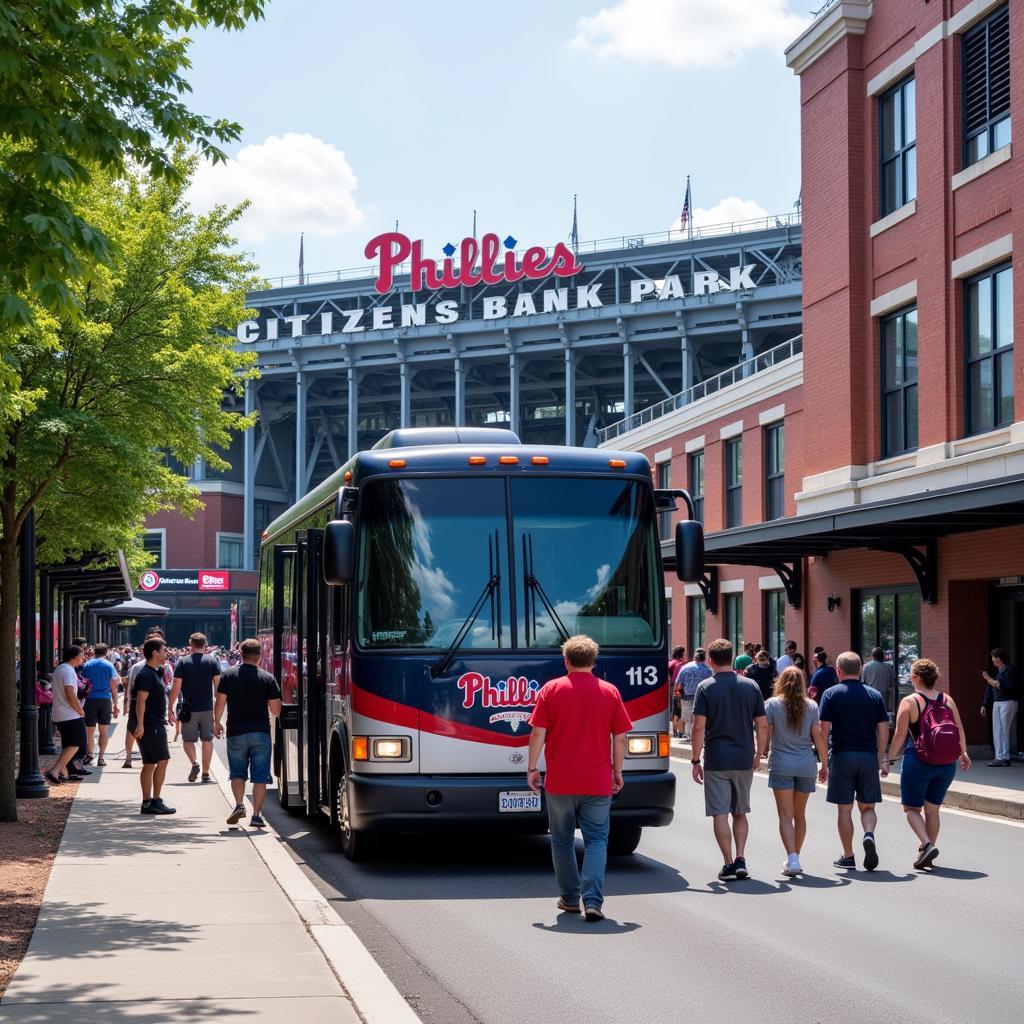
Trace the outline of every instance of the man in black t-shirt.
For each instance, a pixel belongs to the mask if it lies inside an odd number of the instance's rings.
[[[227,747],[231,789],[237,804],[226,821],[232,826],[245,816],[244,797],[246,778],[250,777],[253,784],[253,806],[252,825],[262,827],[265,823],[260,814],[268,785],[272,780],[270,769],[272,746],[269,713],[279,717],[281,710],[281,690],[275,678],[258,667],[262,647],[257,639],[246,639],[240,646],[242,663],[223,672],[217,691],[214,730],[216,737],[223,735],[222,718],[226,707],[228,715],[227,732]]]
[[[201,772],[196,758],[196,741],[202,741],[202,782],[211,782],[210,769],[213,752],[213,717],[214,698],[220,678],[220,666],[217,659],[206,653],[207,637],[197,631],[190,636],[190,653],[180,658],[174,670],[174,679],[170,699],[170,706],[175,708],[179,693],[189,712],[188,720],[181,723],[182,748],[191,765],[188,782],[195,782]]]
[[[160,796],[169,760],[169,752],[166,735],[167,693],[164,684],[164,668],[167,658],[167,650],[162,638],[152,637],[145,642],[143,650],[146,663],[137,674],[132,691],[128,727],[137,741],[142,758],[142,769],[140,777],[142,796],[141,814],[164,815],[175,813],[175,809],[166,805]]]

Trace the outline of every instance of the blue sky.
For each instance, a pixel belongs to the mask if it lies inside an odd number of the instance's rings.
[[[240,33],[198,34],[191,48],[194,110],[239,121],[245,130],[227,168],[203,169],[192,195],[197,206],[249,196],[254,202],[240,235],[268,277],[296,273],[299,232],[305,231],[306,272],[363,265],[366,241],[393,226],[426,241],[429,252],[470,232],[475,207],[480,229],[513,234],[522,244],[551,243],[569,236],[573,192],[579,195],[579,230],[583,240],[666,229],[678,219],[686,174],[692,175],[694,205],[705,221],[789,211],[799,191],[799,81],[784,65],[783,51],[807,21],[807,7],[782,0],[518,0],[514,3],[456,0],[426,4],[402,0],[269,0],[266,20]]]

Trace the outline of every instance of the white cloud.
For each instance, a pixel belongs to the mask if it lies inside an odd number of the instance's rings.
[[[694,227],[699,228],[704,226],[715,225],[765,218],[770,214],[755,201],[743,199],[735,196],[728,196],[709,208],[695,207],[693,215]],[[676,220],[674,227],[678,229],[680,221]]]
[[[261,143],[243,147],[236,156],[221,164],[201,163],[189,192],[189,200],[197,209],[206,210],[218,203],[233,204],[249,199],[252,203],[237,227],[239,236],[244,243],[260,243],[275,235],[296,235],[303,230],[307,235],[336,236],[359,226],[364,215],[354,196],[358,181],[343,152],[334,146],[309,134],[286,133],[282,136],[270,136]]]
[[[754,50],[767,49],[781,53],[807,26],[810,19],[791,13],[785,0],[615,0],[596,14],[579,20],[572,44],[575,48],[603,57],[658,62],[677,68],[700,68],[730,66]]]

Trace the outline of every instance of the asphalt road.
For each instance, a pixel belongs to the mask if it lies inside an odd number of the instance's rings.
[[[267,815],[316,884],[359,935],[424,1021],[440,1024],[550,1022],[672,1022],[687,1021],[856,1024],[997,1024],[1019,1020],[1024,993],[1024,909],[1020,897],[1024,836],[1021,825],[955,812],[945,814],[937,867],[920,873],[910,865],[917,844],[894,801],[883,803],[877,834],[881,864],[873,874],[833,869],[839,850],[832,810],[820,789],[811,799],[803,878],[785,879],[773,802],[764,777],[755,779],[747,861],[753,877],[745,882],[718,883],[720,860],[689,766],[673,762],[680,777],[675,823],[647,831],[635,856],[610,860],[606,888],[606,921],[595,925],[558,912],[547,838],[479,834],[457,837],[400,837],[389,861],[353,866],[337,851],[328,823],[289,816],[268,798]]]

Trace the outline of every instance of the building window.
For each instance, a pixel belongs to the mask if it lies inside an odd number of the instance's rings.
[[[979,433],[1012,424],[1014,415],[1012,272],[1008,265],[966,282],[964,302],[966,370],[966,425],[968,434]]]
[[[914,449],[918,446],[918,343],[917,312],[916,308],[903,311],[881,320],[882,393],[882,456],[887,457]]]
[[[166,538],[166,529],[145,530],[142,540],[144,551],[148,554],[156,556],[151,568],[164,569],[166,560],[165,552]]]
[[[743,471],[742,438],[736,438],[726,442],[725,450],[726,470],[726,528],[739,527],[742,523],[742,475]]]
[[[217,533],[217,569],[242,569],[244,562],[244,538],[242,534]]]
[[[880,216],[884,217],[916,198],[916,144],[915,81],[912,75],[879,98],[880,146]]]
[[[1009,6],[1008,3],[963,36],[962,55],[965,165],[969,166],[1011,142],[1010,96]]]
[[[742,651],[744,631],[743,626],[743,593],[731,593],[724,595],[725,626],[726,638],[733,644],[734,654],[737,658]]]
[[[691,655],[700,647],[706,647],[706,604],[703,596],[695,596],[687,599],[688,641],[688,650]]]
[[[672,598],[671,593],[667,593],[665,597],[666,615],[666,634],[668,638],[668,644],[670,651],[674,644],[674,640],[672,630]]]
[[[704,451],[699,451],[689,454],[689,492],[694,502],[696,520],[702,524],[704,523]]]
[[[898,687],[898,694],[883,694],[889,711],[895,712],[900,699],[911,692],[910,666],[921,654],[920,613],[920,594],[916,588],[893,587],[859,591],[854,594],[854,648],[867,660],[873,648],[880,647],[884,653],[884,660],[895,667]]]
[[[766,427],[764,434],[765,452],[764,456],[765,476],[765,520],[771,520],[782,518],[784,514],[785,493],[784,482],[784,444],[783,423],[777,423]]]
[[[771,656],[775,658],[781,657],[785,652],[785,642],[786,638],[785,621],[786,598],[784,590],[769,590],[764,592],[764,642]]]
[[[671,464],[669,460],[657,464],[657,488],[663,490],[668,490],[670,486],[670,478]],[[671,537],[672,527],[672,512],[668,510],[659,514],[659,527],[661,540],[666,540]]]

